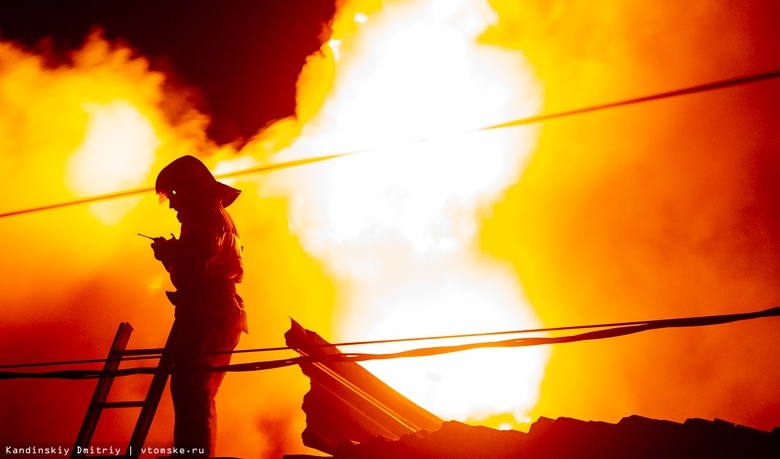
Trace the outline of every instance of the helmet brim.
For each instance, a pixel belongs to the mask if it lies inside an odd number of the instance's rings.
[[[237,199],[241,192],[241,190],[236,189],[225,184],[215,180],[213,187],[212,185],[214,196],[219,199],[222,207],[226,208],[229,206]]]

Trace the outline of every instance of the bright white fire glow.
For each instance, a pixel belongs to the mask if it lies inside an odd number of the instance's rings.
[[[118,101],[108,104],[84,103],[84,110],[90,115],[84,141],[69,159],[67,167],[66,180],[70,189],[80,195],[95,195],[140,186],[146,179],[154,160],[154,154],[161,143],[149,121],[132,105],[123,101]],[[115,224],[135,205],[137,198],[123,202],[113,202],[91,205],[90,210],[105,224]]]
[[[319,112],[304,126],[301,136],[276,159],[280,160],[379,146],[383,150],[277,174],[271,180],[291,197],[291,225],[308,251],[323,260],[342,285],[341,310],[334,315],[340,341],[468,333],[537,327],[541,326],[512,272],[479,254],[475,238],[479,233],[478,213],[492,203],[507,187],[517,181],[537,138],[534,127],[459,135],[471,129],[530,115],[538,108],[541,90],[521,53],[478,44],[477,36],[497,18],[485,0],[421,0],[384,3],[383,10],[368,14],[355,24],[353,8],[350,34],[339,35],[338,26],[327,46],[338,52],[333,85]],[[376,362],[369,369],[411,399],[445,419],[475,420],[509,413],[521,424],[537,401],[548,350],[535,348],[471,351],[447,356]],[[365,352],[380,352],[389,350],[370,347]]]
[[[377,289],[365,288],[352,303],[358,305],[370,305],[353,313],[351,322],[345,325],[351,333],[378,338],[416,337],[436,335],[465,334],[481,331],[499,331],[538,323],[532,311],[526,306],[512,276],[497,266],[459,254],[425,262],[420,266],[407,266],[411,271],[403,280],[403,285],[389,285]],[[517,424],[526,422],[527,410],[534,406],[538,398],[538,383],[548,355],[536,349],[482,349],[440,356],[369,362],[363,365],[412,400],[446,419],[477,420],[496,414],[512,413]],[[443,346],[485,340],[496,341],[507,337],[501,336],[479,338],[427,341],[362,347],[364,352],[394,352],[415,347]]]

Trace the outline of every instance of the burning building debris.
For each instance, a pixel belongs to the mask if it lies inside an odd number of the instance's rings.
[[[340,445],[363,442],[377,436],[392,439],[400,439],[403,435],[426,430],[436,430],[442,425],[442,420],[407,399],[357,364],[348,362],[314,362],[300,364],[303,373],[310,378],[311,388],[304,398],[303,409],[307,416],[307,425],[302,434],[304,445],[332,454]],[[292,326],[285,336],[287,345],[305,356],[331,355],[341,353],[315,333],[304,329],[296,322],[292,320]]]
[[[780,427],[770,432],[754,429],[719,420],[689,419],[682,423],[651,419],[638,416],[629,416],[614,424],[602,422],[589,422],[568,418],[549,419],[542,417],[533,423],[528,433],[513,431],[500,431],[480,426],[471,426],[454,421],[446,422],[438,431],[409,434],[395,441],[377,437],[357,445],[345,444],[335,450],[333,457],[337,459],[393,459],[401,457],[411,459],[471,459],[487,457],[502,459],[593,459],[606,457],[620,459],[684,459],[716,457],[734,459],[747,457],[759,459],[775,458],[780,451]]]
[[[780,426],[773,429],[771,433],[719,420],[688,419],[683,424],[636,416],[626,417],[616,424],[561,418],[554,420],[542,417],[532,424],[528,433],[471,426],[453,421],[443,422],[387,386],[354,362],[331,359],[342,353],[316,334],[293,321],[291,329],[286,333],[287,344],[306,357],[332,357],[328,359],[300,362],[302,372],[311,379],[311,388],[304,398],[303,409],[307,416],[307,426],[302,435],[304,444],[342,459],[385,458],[435,459],[514,458],[556,458],[560,459],[619,458],[773,458],[780,452]],[[780,307],[765,311],[736,316],[672,319],[642,324],[622,325],[560,339],[559,342],[606,338],[662,328],[717,325],[731,321],[780,315]]]

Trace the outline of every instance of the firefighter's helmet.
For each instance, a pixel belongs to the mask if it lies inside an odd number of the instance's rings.
[[[219,201],[223,207],[227,207],[235,201],[241,191],[217,181],[205,165],[195,157],[187,155],[175,160],[162,169],[156,180],[155,189],[162,199],[169,198],[175,194],[182,193],[198,199]]]

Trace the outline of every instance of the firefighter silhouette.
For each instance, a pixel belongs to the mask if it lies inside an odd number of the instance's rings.
[[[215,397],[225,375],[224,371],[204,371],[202,368],[227,365],[243,331],[248,332],[243,302],[234,285],[243,279],[242,249],[234,223],[225,208],[234,202],[240,191],[217,181],[201,161],[190,155],[178,158],[161,170],[156,181],[156,190],[162,201],[167,199],[171,209],[175,210],[181,226],[179,238],[155,238],[151,246],[155,256],[164,266],[176,291],[166,293],[170,301],[175,307],[175,317],[170,344],[172,367],[170,387],[175,417],[173,444],[176,451],[192,455],[210,456],[214,453],[217,423]]]

